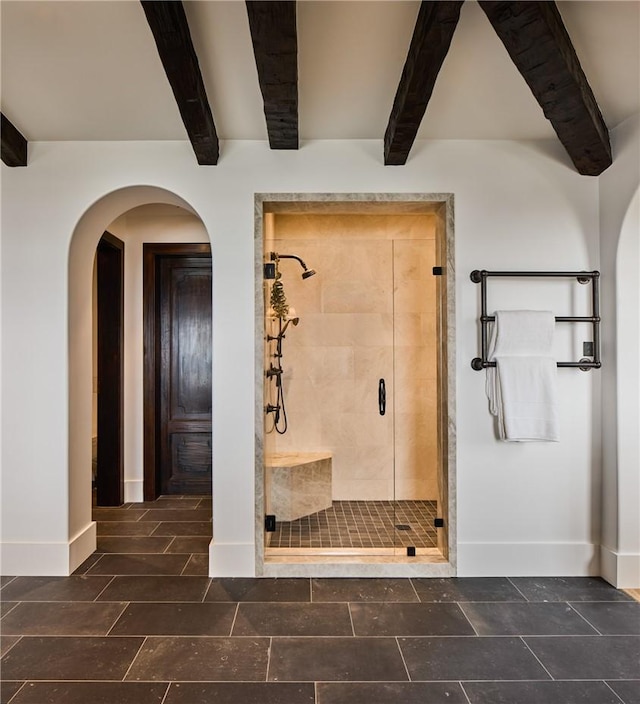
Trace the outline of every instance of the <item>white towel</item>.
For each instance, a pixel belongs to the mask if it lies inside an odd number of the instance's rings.
[[[488,361],[496,361],[496,368],[487,368],[486,390],[489,401],[490,412],[498,418],[499,437],[506,441],[558,441],[557,382],[557,366],[552,354],[553,337],[555,325],[553,313],[546,311],[497,311],[488,351]]]

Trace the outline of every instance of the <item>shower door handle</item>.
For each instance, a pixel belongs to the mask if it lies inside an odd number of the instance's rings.
[[[381,416],[385,415],[386,409],[386,390],[385,381],[382,377],[379,381],[378,394],[379,412]]]

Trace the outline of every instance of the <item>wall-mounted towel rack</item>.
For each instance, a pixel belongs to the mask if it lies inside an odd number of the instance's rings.
[[[583,358],[576,362],[558,362],[556,366],[578,368],[584,371],[601,367],[600,352],[599,271],[581,271],[577,272],[557,271],[497,271],[475,270],[470,273],[471,281],[481,284],[481,357],[474,358],[471,363],[473,369],[478,371],[488,367],[495,367],[496,363],[487,359],[488,353],[488,323],[495,321],[495,316],[487,316],[487,278],[492,277],[547,277],[576,278],[579,284],[592,284],[591,298],[592,308],[590,316],[561,316],[555,317],[555,322],[586,322],[592,324],[593,338],[591,342],[584,343]]]

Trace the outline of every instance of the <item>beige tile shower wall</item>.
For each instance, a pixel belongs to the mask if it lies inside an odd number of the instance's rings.
[[[333,456],[333,499],[387,500],[394,498],[436,498],[435,433],[435,302],[432,275],[435,225],[432,215],[282,215],[275,215],[275,249],[281,253],[298,255],[318,274],[302,281],[299,263],[282,259],[280,268],[288,301],[301,321],[297,327],[289,326],[283,345],[284,391],[289,430],[266,441],[278,452],[330,451]],[[387,385],[387,413],[380,417],[378,409],[378,379],[385,378]],[[394,375],[394,336],[396,344]]]
[[[269,253],[274,250],[274,218],[273,214],[268,213],[264,215],[263,236],[264,249],[265,253],[264,261],[268,261]],[[263,449],[265,458],[275,453],[275,433],[273,429],[272,416],[264,414],[264,442]],[[270,287],[269,282],[263,279],[263,288],[265,319],[265,333],[274,334],[273,321],[268,318],[269,307]],[[265,334],[264,347],[264,373],[268,369],[271,362],[272,345],[267,342]],[[272,403],[272,386],[264,375],[263,404]]]

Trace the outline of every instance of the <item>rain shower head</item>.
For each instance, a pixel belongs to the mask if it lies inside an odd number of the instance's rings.
[[[316,274],[316,271],[312,269],[309,269],[302,259],[296,255],[280,254],[271,251],[270,256],[270,260],[275,261],[279,259],[295,259],[300,263],[304,270],[302,274],[302,278],[306,279]]]

